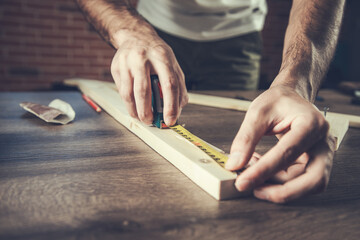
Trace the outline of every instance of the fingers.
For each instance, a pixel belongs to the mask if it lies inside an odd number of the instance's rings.
[[[333,156],[333,152],[329,146],[324,140],[314,147],[315,151],[311,154],[315,156],[307,166],[305,172],[299,176],[289,181],[284,184],[275,184],[265,185],[259,188],[255,189],[254,194],[257,198],[277,203],[284,203],[301,197],[307,195],[311,193],[315,193],[323,191],[326,187],[329,181],[330,174],[332,163]]]
[[[184,77],[184,75],[173,54],[170,48],[161,47],[157,47],[151,50],[139,49],[135,51],[127,49],[123,50],[118,50],[113,59],[111,67],[111,71],[115,82],[119,90],[121,96],[130,115],[131,116],[138,119],[147,124],[151,124],[153,119],[151,95],[151,90],[150,73],[157,74],[159,78],[162,89],[164,100],[164,120],[167,125],[174,125],[181,111],[181,108],[185,106],[188,100]]]
[[[236,187],[241,191],[247,190],[263,183],[277,172],[288,166],[298,158],[301,154],[305,152],[318,141],[321,136],[323,139],[327,132],[328,128],[326,121],[321,121],[317,122],[316,119],[311,120],[310,116],[305,118],[299,117],[294,120],[291,125],[291,130],[285,134],[275,146],[267,152],[255,166],[244,171],[237,179],[235,183]]]
[[[274,147],[267,152],[255,166],[244,171],[236,180],[235,185],[239,191],[247,190],[263,183],[277,172],[288,166],[298,158],[302,153],[306,151],[318,141],[318,136],[324,136],[323,131],[327,130],[326,126],[316,127],[308,118],[305,122],[301,116],[293,121],[290,131],[286,133]]]
[[[253,110],[250,108],[246,115],[244,120],[232,144],[229,158],[226,164],[225,168],[232,171],[237,170],[243,168],[247,164],[254,152],[256,144],[258,143],[262,136],[266,133],[267,129],[267,124],[266,117],[256,110]]]
[[[169,70],[166,66],[160,63],[155,63],[154,65],[155,69],[158,74],[159,79],[161,86],[163,95],[164,107],[163,113],[164,115],[164,120],[166,125],[171,126],[175,124],[179,113],[180,106],[179,101],[180,89],[178,83],[178,78],[177,74],[173,71]]]
[[[255,148],[261,137],[267,134],[275,134],[280,138],[279,142],[264,155],[244,170],[237,178],[234,186],[240,191],[257,188],[255,195],[261,198],[276,202],[284,202],[312,192],[324,189],[328,181],[333,151],[326,139],[329,126],[323,116],[312,108],[310,104],[299,96],[296,92],[286,87],[269,89],[253,101],[237,134],[231,148],[231,153],[226,168],[230,170],[236,170],[245,166],[250,160]],[[266,180],[273,180],[285,184],[281,185],[263,185]],[[315,149],[322,149],[321,151]]]
[[[120,56],[121,55],[117,52],[114,57],[111,64],[111,72],[115,83],[119,91],[119,93],[123,100],[130,116],[134,118],[138,118],[133,90],[133,80],[131,76],[125,60],[124,59],[120,60],[119,61]]]
[[[175,124],[180,114],[182,108],[187,102],[187,95],[185,83],[184,75],[171,49],[157,47],[152,62],[154,69],[158,75],[159,79],[162,89],[164,101],[164,120],[166,125],[170,126]]]
[[[249,167],[257,163],[259,160],[261,156],[261,155],[256,152],[254,152],[249,161],[247,166],[245,167]]]
[[[134,84],[133,88],[135,104],[136,104],[137,115],[140,120],[146,124],[151,124],[153,120],[152,106],[151,95],[150,70],[148,64],[144,66],[138,67],[132,70],[134,80]]]
[[[295,178],[299,176],[305,172],[307,164],[309,160],[309,155],[306,153],[304,153],[292,164],[284,169],[276,173],[270,180],[271,182],[276,183],[282,184]]]

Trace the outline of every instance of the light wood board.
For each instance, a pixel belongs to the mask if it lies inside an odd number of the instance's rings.
[[[157,152],[175,166],[195,183],[216,199],[220,200],[233,198],[249,194],[239,192],[235,189],[234,184],[237,174],[226,170],[219,165],[205,153],[188,141],[170,129],[159,129],[155,127],[145,125],[129,116],[120,96],[116,90],[114,84],[94,80],[80,79],[68,79],[64,81],[66,85],[76,86],[85,94],[91,98],[109,114],[124,126],[136,135]]]
[[[216,107],[225,109],[229,109],[241,111],[247,111],[252,101],[248,101],[230,98],[214,96],[194,93],[188,93],[189,97],[189,103],[191,104],[195,104],[212,107]],[[352,127],[356,128],[360,128],[360,116],[355,115],[338,113],[332,112],[327,112],[327,116],[330,116],[336,118],[344,118],[348,120],[349,122],[349,126]]]
[[[343,139],[345,135],[348,130],[349,126],[349,120],[346,118],[341,117],[334,115],[326,115],[326,119],[329,123],[330,126],[329,133],[330,134],[335,137],[336,149],[337,150],[338,150]]]

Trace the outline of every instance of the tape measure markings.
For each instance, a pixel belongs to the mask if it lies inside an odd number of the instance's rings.
[[[224,167],[228,157],[227,155],[221,153],[212,147],[204,141],[196,136],[180,125],[174,125],[176,126],[171,126],[170,128],[196,146],[204,152],[214,160],[221,166]]]

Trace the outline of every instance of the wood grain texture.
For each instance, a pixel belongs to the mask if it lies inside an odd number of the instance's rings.
[[[325,193],[308,197],[286,205],[277,205],[257,200],[251,197],[219,202],[207,194],[164,159],[125,128],[121,126],[105,113],[98,114],[84,102],[79,92],[35,92],[33,93],[0,93],[0,198],[0,239],[296,239],[358,239],[360,232],[360,133],[359,129],[351,128],[345,136],[341,147],[335,156],[330,185]],[[232,141],[244,116],[241,112],[191,105],[184,108],[180,121],[192,132],[228,152]],[[65,126],[47,124],[21,109],[18,104],[23,101],[29,101],[47,104],[56,97],[69,102],[77,113],[76,121]],[[338,100],[339,94],[333,93],[325,96],[325,103],[338,112],[349,113],[360,112],[360,107],[347,105]],[[256,148],[262,154],[275,143],[275,138],[265,137]],[[205,116],[208,124],[202,124]]]

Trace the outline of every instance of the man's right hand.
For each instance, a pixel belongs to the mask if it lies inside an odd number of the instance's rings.
[[[150,75],[154,74],[158,75],[162,89],[164,101],[164,121],[169,126],[174,125],[181,112],[181,109],[187,104],[188,99],[184,76],[172,50],[155,32],[151,33],[129,32],[127,31],[116,34],[115,39],[121,39],[117,47],[117,51],[112,61],[111,68],[111,72],[120,94],[125,103],[128,111],[131,116],[147,124],[151,124],[153,120],[151,93]]]

